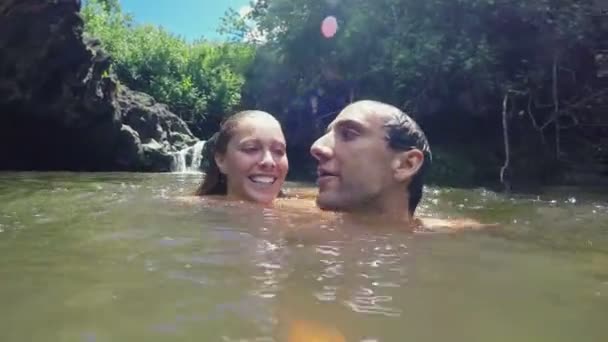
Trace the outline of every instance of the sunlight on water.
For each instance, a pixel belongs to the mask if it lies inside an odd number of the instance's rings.
[[[429,188],[420,210],[422,217],[468,217],[502,224],[498,229],[449,235],[411,235],[403,232],[346,227],[310,208],[301,212],[287,212],[234,203],[211,204],[179,202],[176,197],[190,194],[199,182],[199,175],[177,174],[133,174],[9,173],[0,175],[0,341],[308,341],[324,338],[330,341],[604,341],[608,333],[605,321],[608,310],[608,206],[603,195],[581,190],[549,189],[542,194],[508,196],[485,189]],[[296,239],[285,232],[296,227],[299,233],[316,232]]]

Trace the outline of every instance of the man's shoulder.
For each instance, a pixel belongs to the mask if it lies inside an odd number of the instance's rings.
[[[467,218],[446,219],[436,218],[416,218],[415,231],[422,233],[451,233],[471,230],[476,231],[491,228],[495,228],[500,225],[496,223],[486,224],[488,223],[482,223],[473,219]]]

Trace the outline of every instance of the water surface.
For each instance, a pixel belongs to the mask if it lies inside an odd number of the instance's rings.
[[[0,175],[0,341],[283,341],[290,328],[312,334],[333,331],[348,341],[554,341],[608,341],[608,203],[604,195],[573,188],[547,190],[539,194],[510,196],[479,189],[428,188],[420,211],[424,217],[469,217],[502,224],[499,229],[457,234],[412,234],[391,230],[338,227],[336,221],[313,210],[290,214],[239,204],[185,203],[174,198],[191,193],[198,183],[198,175],[160,174],[5,173]],[[285,234],[294,229],[320,230],[322,239]]]

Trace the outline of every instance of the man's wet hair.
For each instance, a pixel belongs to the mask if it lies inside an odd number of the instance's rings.
[[[409,213],[413,215],[422,198],[425,177],[428,173],[432,162],[432,153],[426,136],[418,124],[408,115],[403,111],[392,105],[376,101],[367,100],[362,102],[368,102],[371,110],[384,112],[392,117],[384,126],[386,130],[386,137],[389,147],[396,151],[405,151],[413,149],[418,149],[423,153],[424,157],[423,163],[419,171],[414,175],[408,188],[409,198]]]

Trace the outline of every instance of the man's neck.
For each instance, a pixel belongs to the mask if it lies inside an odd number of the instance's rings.
[[[380,228],[385,228],[411,231],[415,230],[418,223],[416,219],[407,214],[399,215],[374,214],[355,212],[344,212],[342,215],[344,222],[354,224],[360,225],[375,229]]]
[[[350,211],[343,213],[344,221],[374,227],[380,226],[385,227],[396,227],[405,228],[408,230],[414,230],[418,221],[409,212],[409,203],[407,194],[400,192],[392,196],[386,196],[374,200],[373,203],[368,203],[361,206]]]

